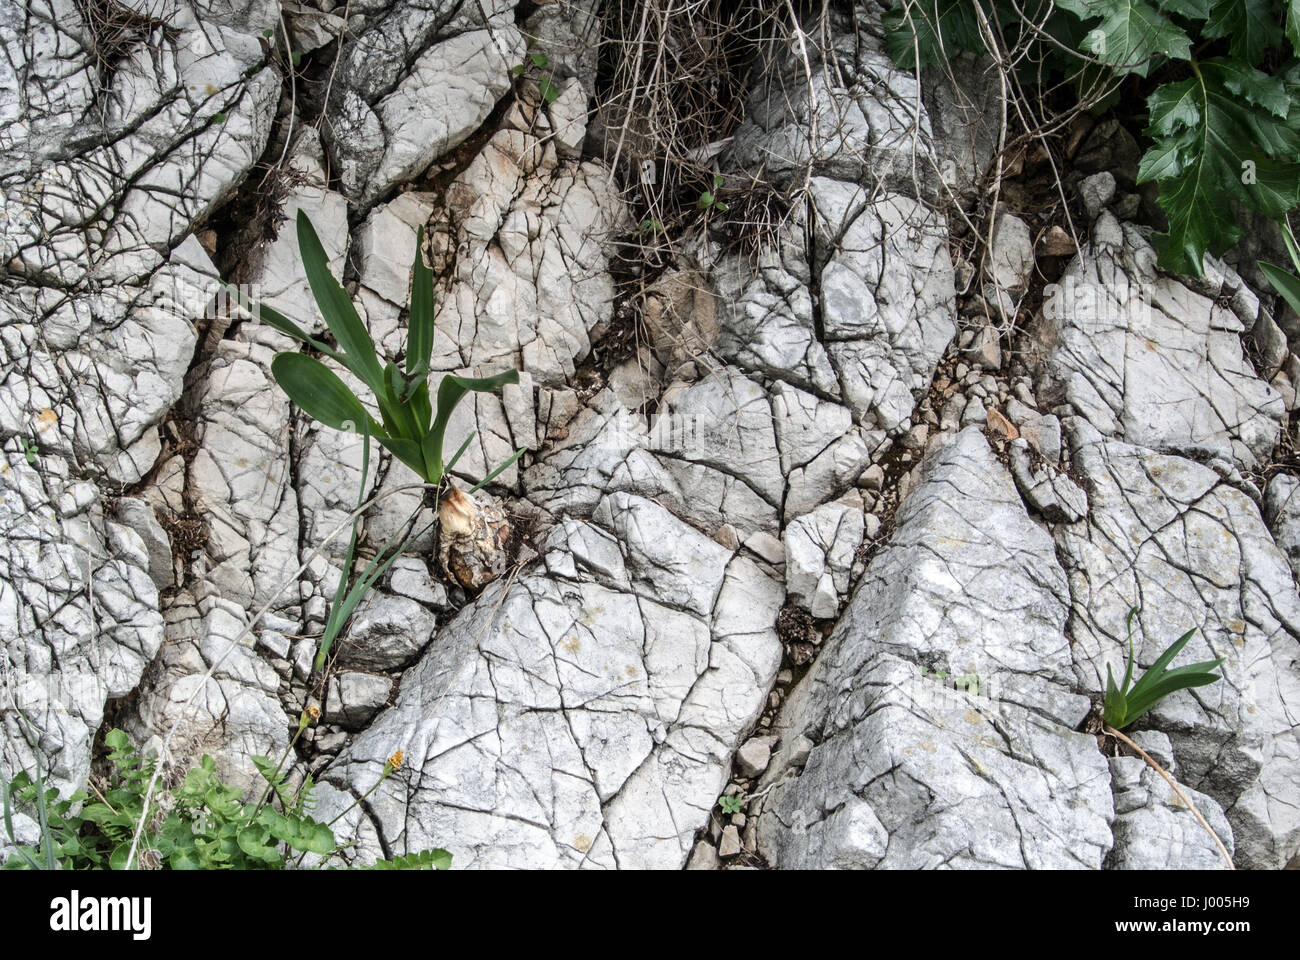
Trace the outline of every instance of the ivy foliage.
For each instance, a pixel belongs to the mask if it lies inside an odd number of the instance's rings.
[[[1139,165],[1138,183],[1156,183],[1159,204],[1168,217],[1168,229],[1154,238],[1163,268],[1201,277],[1205,252],[1221,255],[1242,238],[1235,208],[1247,208],[1280,220],[1300,202],[1300,0],[1055,0],[977,0],[897,0],[884,19],[887,52],[901,68],[939,64],[953,51],[984,52],[995,35],[1010,48],[1027,39],[1041,47],[1041,63],[1052,71],[1074,78],[1083,90],[1101,69],[1112,79],[1135,75],[1146,95],[1148,147]],[[1117,101],[1115,90],[1093,109],[1110,107]]]

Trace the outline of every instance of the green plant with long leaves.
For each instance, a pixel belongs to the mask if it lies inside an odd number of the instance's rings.
[[[1189,630],[1166,649],[1134,684],[1132,680],[1134,664],[1133,621],[1139,610],[1135,607],[1130,610],[1127,621],[1128,633],[1128,650],[1125,673],[1122,684],[1115,683],[1109,662],[1107,666],[1107,682],[1103,705],[1103,723],[1115,730],[1123,730],[1169,695],[1183,689],[1206,685],[1222,679],[1221,674],[1212,671],[1224,662],[1224,658],[1201,662],[1169,670],[1168,666],[1196,633],[1196,628]]]
[[[358,511],[344,559],[344,571],[351,571],[361,525],[360,516],[373,438],[435,488],[468,448],[474,434],[467,436],[450,461],[444,462],[444,437],[454,409],[470,392],[490,392],[520,381],[517,370],[509,370],[490,377],[474,378],[445,373],[437,386],[435,412],[429,382],[435,323],[434,277],[422,258],[423,228],[418,231],[413,267],[405,370],[391,362],[381,365],[374,343],[349,297],[329,269],[327,255],[305,211],[298,211],[297,234],[306,276],[319,310],[338,347],[308,334],[301,326],[265,304],[248,301],[237,287],[227,287],[238,303],[264,323],[300,341],[344,367],[370,388],[383,422],[372,419],[359,398],[320,360],[302,352],[280,352],[272,360],[272,373],[282,390],[309,416],[334,429],[359,432],[364,439]],[[315,669],[322,669],[335,641],[366,593],[420,533],[413,532],[407,537],[390,539],[359,574],[341,577],[318,648]],[[471,494],[496,478],[523,454],[522,446],[471,488]]]
[[[302,352],[280,352],[272,360],[272,375],[291,400],[309,416],[334,429],[362,433],[374,439],[431,485],[441,484],[447,468],[443,458],[445,430],[458,403],[471,392],[490,392],[520,381],[517,370],[508,370],[494,376],[475,378],[445,373],[437,387],[435,410],[428,381],[434,340],[435,307],[433,273],[422,259],[423,229],[419,230],[414,260],[405,369],[393,362],[381,363],[371,336],[348,295],[329,269],[327,255],[305,211],[297,212],[297,233],[304,269],[317,306],[337,346],[310,335],[301,326],[266,304],[250,302],[236,287],[227,288],[238,302],[264,323],[300,341],[350,371],[371,391],[382,420],[373,419],[360,400],[322,360]],[[474,487],[490,482],[523,454],[522,447]]]

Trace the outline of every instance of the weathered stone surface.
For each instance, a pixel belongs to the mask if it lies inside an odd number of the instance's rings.
[[[1105,435],[1164,451],[1226,457],[1248,468],[1270,455],[1285,408],[1279,395],[1255,374],[1240,345],[1241,320],[1229,309],[1218,305],[1213,298],[1242,284],[1240,279],[1221,273],[1208,297],[1155,270],[1155,251],[1132,225],[1121,225],[1107,213],[1094,226],[1091,248],[1070,263],[1059,283],[1045,289],[1042,336],[1047,347],[1046,376],[1076,410]]]
[[[497,0],[464,6],[447,0],[426,6],[389,5],[360,12],[365,22],[348,34],[354,38],[344,49],[331,102],[336,111],[328,142],[348,197],[368,205],[402,181],[421,173],[434,159],[466,139],[484,121],[510,85],[509,68],[524,59],[524,42],[513,20],[513,4]]]
[[[1297,739],[1300,698],[1300,603],[1290,567],[1273,542],[1254,502],[1207,467],[1175,456],[1105,439],[1076,417],[1069,422],[1074,464],[1090,489],[1089,523],[1056,527],[1055,540],[1071,579],[1071,626],[1075,671],[1084,690],[1103,691],[1107,664],[1122,672],[1126,649],[1128,612],[1135,607],[1134,640],[1138,668],[1144,668],[1189,628],[1197,630],[1177,663],[1225,658],[1221,682],[1172,695],[1147,714],[1142,723],[1170,735],[1182,781],[1222,804],[1235,834],[1238,866],[1281,867],[1300,849],[1300,743]]]
[[[459,866],[682,866],[726,779],[731,754],[759,714],[781,654],[773,626],[784,592],[756,566],[682,523],[652,502],[616,493],[601,501],[592,522],[566,521],[554,529],[543,549],[543,567],[491,586],[440,633],[438,641],[404,677],[398,700],[349,746],[327,779],[355,791],[368,789],[386,757],[400,746],[407,765],[371,796],[370,806],[388,843],[413,849],[437,843],[451,849]]]
[[[1037,462],[1029,451],[1028,441],[1022,437],[1009,443],[1007,451],[1016,485],[1026,503],[1050,522],[1072,523],[1086,516],[1088,511],[1087,495],[1070,477],[1049,463]]]
[[[163,641],[163,627],[146,544],[133,530],[104,517],[94,484],[70,478],[67,464],[55,455],[43,455],[30,464],[22,453],[0,453],[0,713],[5,737],[0,745],[0,777],[10,777],[22,768],[34,773],[37,750],[46,776],[65,793],[81,787],[90,770],[92,740],[102,721],[106,699],[121,697],[133,690]]]
[[[191,225],[227,197],[263,148],[279,84],[254,38],[274,15],[270,3],[252,3],[226,13],[218,30],[203,22],[208,5],[165,0],[123,37],[122,56],[105,78],[80,6],[71,0],[39,0],[33,8],[13,7],[0,16],[4,99],[0,107],[0,193],[5,198],[0,247],[6,269],[0,302],[0,430],[35,437],[44,451],[59,453],[82,470],[130,484],[144,477],[159,452],[158,425],[177,398],[195,346],[192,320],[205,309],[215,271],[196,241],[185,239]]]
[[[1143,869],[1224,870],[1227,866],[1213,839],[1162,777],[1141,758],[1126,756],[1109,759],[1115,801],[1114,846],[1105,864],[1108,869],[1131,870]],[[1231,855],[1233,851],[1232,831],[1219,805],[1211,798],[1180,784],[1180,788],[1209,824]],[[1163,738],[1164,751],[1156,751],[1144,742],[1142,747],[1172,774],[1174,765],[1156,752],[1171,752],[1167,738]],[[1149,733],[1145,739],[1162,734]]]
[[[1276,544],[1285,554],[1294,574],[1300,579],[1300,494],[1300,479],[1287,474],[1278,474],[1270,480],[1265,496],[1264,514]]]
[[[992,235],[992,244],[989,250],[986,272],[997,288],[1008,291],[1014,295],[1021,293],[1026,289],[1035,263],[1033,240],[1027,224],[1014,214],[1004,211],[998,217]]]
[[[324,722],[336,723],[351,729],[360,728],[372,719],[376,713],[386,705],[392,692],[393,682],[387,677],[353,671],[343,671],[330,677],[327,700],[323,715]]]
[[[789,597],[817,618],[831,618],[838,612],[840,599],[848,591],[850,574],[856,551],[863,541],[865,526],[862,509],[835,501],[789,523],[784,532],[786,586]]]
[[[148,571],[156,586],[161,590],[174,585],[173,556],[169,538],[154,514],[152,507],[142,500],[127,497],[119,499],[115,504],[114,513],[117,520],[137,534],[143,542],[148,556]]]
[[[1029,520],[1009,476],[993,459],[983,435],[969,429],[931,449],[919,485],[900,506],[896,535],[873,559],[822,655],[791,696],[780,721],[783,739],[806,734],[815,744],[800,777],[782,785],[780,756],[767,777],[777,782],[759,820],[759,843],[782,867],[1099,866],[1110,847],[1111,803],[1108,772],[1092,738],[1072,732],[1089,707],[1073,691],[1070,650],[1064,631],[1069,595],[1049,537]],[[959,691],[941,678],[963,678]]]
[[[339,663],[344,666],[366,670],[383,671],[400,669],[410,663],[430,641],[436,624],[436,617],[418,602],[405,597],[372,593],[357,609],[345,638],[340,641],[336,649]]]
[[[288,745],[288,722],[278,697],[279,679],[272,667],[254,649],[254,634],[244,631],[244,610],[235,602],[213,598],[196,603],[192,595],[182,590],[167,607],[165,641],[142,682],[149,695],[140,698],[135,710],[125,718],[124,729],[143,750],[158,753],[163,739],[176,727],[169,754],[178,769],[186,769],[204,754],[212,754],[222,781],[248,790],[262,782],[249,757],[280,755]]]

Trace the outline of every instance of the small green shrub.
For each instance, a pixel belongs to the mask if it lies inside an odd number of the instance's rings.
[[[718,805],[724,815],[733,815],[741,812],[745,798],[741,795],[728,796],[724,795],[719,798]]]
[[[1121,730],[1135,721],[1169,695],[1183,689],[1206,685],[1222,679],[1221,674],[1211,672],[1223,662],[1223,658],[1193,664],[1169,670],[1168,666],[1196,632],[1196,628],[1191,629],[1171,645],[1136,682],[1131,684],[1134,662],[1132,631],[1137,608],[1133,608],[1128,614],[1128,652],[1123,683],[1117,686],[1114,681],[1109,662],[1107,666],[1107,683],[1103,706],[1103,723],[1116,730]]]
[[[726,203],[720,202],[717,198],[717,192],[724,182],[724,178],[719,175],[713,175],[711,190],[703,191],[697,203],[697,208],[706,211],[716,211],[724,213],[728,211],[729,207]]]
[[[256,804],[243,801],[241,789],[221,783],[213,758],[205,755],[198,767],[191,769],[180,786],[159,798],[145,817],[144,798],[155,764],[139,755],[121,730],[113,729],[105,737],[111,771],[105,791],[78,791],[65,799],[44,784],[38,764],[35,781],[26,771],[18,774],[4,789],[4,822],[8,838],[18,851],[4,863],[4,869],[125,869],[135,828],[143,818],[147,825],[139,847],[139,865],[154,869],[285,869],[313,853],[325,859],[341,850],[330,825],[311,817],[313,782],[309,775],[297,789],[288,787],[279,765],[260,755],[251,759],[268,786]],[[448,869],[452,858],[445,850],[433,849],[376,863],[375,869]],[[33,810],[41,826],[41,842],[37,848],[16,844],[11,812],[15,805]],[[370,793],[402,763],[400,751],[391,758]],[[298,733],[306,727],[308,714],[304,714]],[[280,807],[265,802],[273,794]]]
[[[549,65],[549,58],[546,53],[535,53],[529,55],[528,60],[513,67],[511,72],[517,77],[522,77],[529,71],[530,65],[538,71],[545,70]],[[540,95],[547,103],[554,103],[558,98],[560,92],[553,79],[553,75],[549,73],[542,76],[539,72],[538,82]]]

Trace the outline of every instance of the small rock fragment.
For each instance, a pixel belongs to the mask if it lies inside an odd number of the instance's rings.
[[[738,770],[742,776],[751,778],[760,776],[767,768],[771,758],[771,739],[766,737],[754,737],[747,741],[737,752],[736,757]]]

